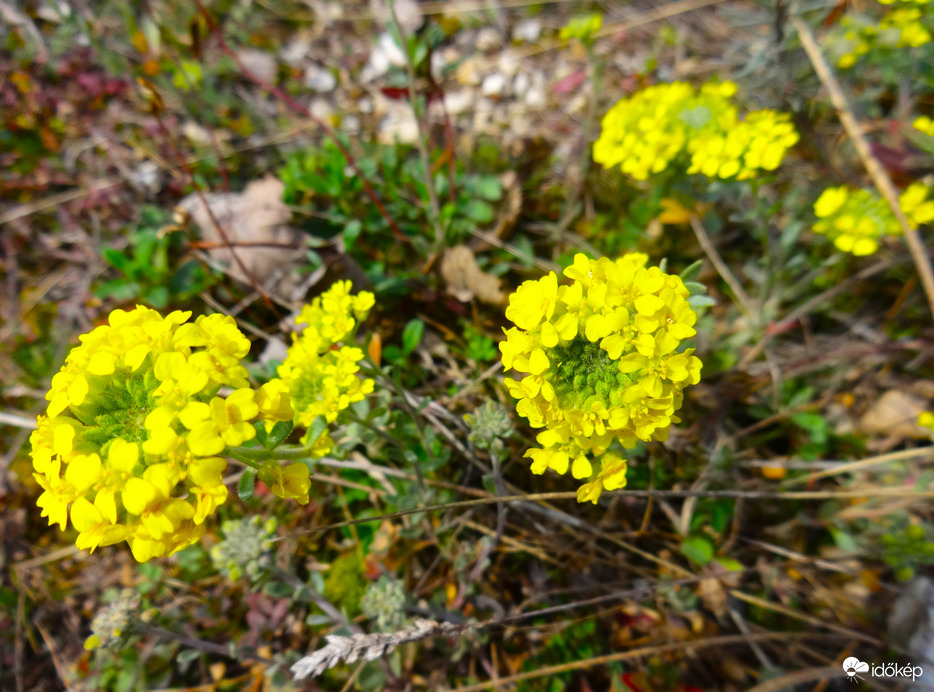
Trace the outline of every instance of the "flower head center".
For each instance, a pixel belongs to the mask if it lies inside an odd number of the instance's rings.
[[[592,403],[599,403],[606,407],[621,404],[621,393],[633,383],[632,375],[620,372],[617,361],[612,360],[607,353],[596,343],[591,342],[581,335],[566,343],[559,344],[546,352],[552,367],[545,373],[545,377],[553,386],[559,405],[567,409],[590,410]]]

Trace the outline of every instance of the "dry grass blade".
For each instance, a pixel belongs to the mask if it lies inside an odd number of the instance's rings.
[[[708,639],[655,646],[647,646],[615,654],[597,657],[539,669],[531,672],[518,674],[468,686],[454,688],[449,692],[477,692],[500,685],[504,685],[574,670],[580,670],[615,662],[662,654],[673,651],[695,653],[702,649],[748,643],[750,639],[759,642],[763,641],[804,639],[810,637],[827,636],[803,633],[780,632],[756,634],[747,637],[743,635],[734,635],[714,637]]]
[[[866,459],[839,465],[833,468],[817,472],[787,481],[784,485],[789,486],[805,484],[818,479],[869,468],[889,462],[928,456],[934,453],[934,445],[918,448],[898,451],[880,455]]]
[[[786,674],[781,676],[767,681],[753,687],[747,692],[778,692],[794,685],[815,681],[826,680],[834,678],[839,678],[841,671],[839,667],[833,667],[827,666],[807,669]]]
[[[897,191],[890,176],[872,152],[859,124],[848,105],[845,95],[823,56],[816,41],[807,25],[798,17],[792,16],[791,21],[799,35],[802,45],[822,83],[825,87],[842,123],[862,162],[878,190],[890,207],[902,230],[923,285],[932,315],[934,315],[934,271],[926,251],[916,230],[911,228],[899,205]]]
[[[299,660],[291,668],[296,681],[310,676],[314,677],[342,662],[353,663],[359,660],[370,661],[380,657],[405,643],[417,641],[431,636],[453,634],[461,631],[464,627],[448,623],[444,623],[418,618],[411,626],[393,633],[355,634],[349,637],[334,635],[327,636],[328,644],[314,653]]]

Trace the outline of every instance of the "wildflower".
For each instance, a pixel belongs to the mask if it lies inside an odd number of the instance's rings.
[[[594,160],[608,169],[618,166],[627,174],[638,180],[643,180],[672,166],[681,167],[689,174],[699,173],[713,179],[746,179],[754,177],[759,170],[774,170],[781,162],[787,150],[799,140],[788,115],[769,110],[753,111],[741,120],[736,108],[730,101],[737,91],[733,82],[707,83],[698,91],[686,83],[675,82],[651,86],[617,103],[604,117],[600,136],[594,146]]]
[[[831,44],[838,54],[837,66],[842,69],[848,69],[854,66],[860,57],[872,53],[879,59],[887,59],[893,50],[905,48],[916,48],[931,42],[932,35],[922,22],[922,10],[916,7],[899,7],[889,11],[877,22],[873,19],[861,16],[845,16],[841,21],[842,32],[838,32],[835,38],[831,38]],[[914,0],[916,4],[924,4],[931,0]],[[892,4],[893,0],[881,4]]]
[[[90,551],[126,540],[138,562],[175,552],[197,541],[205,530],[204,521],[228,496],[221,475],[227,463],[219,456],[228,445],[240,444],[256,435],[250,421],[260,414],[251,390],[246,389],[246,371],[240,363],[250,346],[232,318],[220,315],[202,316],[189,323],[190,313],[176,311],[163,318],[153,310],[140,306],[131,311],[113,310],[107,323],[84,335],[52,382],[48,409],[31,438],[34,474],[43,491],[37,503],[49,521],[64,530],[69,520],[78,533],[76,546]],[[240,388],[225,399],[217,394],[223,386]]]
[[[913,127],[926,135],[934,137],[934,120],[926,116],[920,116],[913,121]]]
[[[359,362],[365,356],[360,348],[343,344],[352,339],[357,324],[365,318],[375,301],[373,294],[363,291],[354,296],[350,294],[351,281],[339,281],[303,309],[296,322],[307,325],[300,335],[293,335],[293,343],[277,373],[283,385],[276,385],[280,396],[287,391],[297,424],[307,427],[319,416],[324,416],[328,423],[333,423],[344,409],[373,391],[375,381],[358,377]],[[321,457],[331,448],[322,442],[331,438],[325,435],[314,447],[313,455]],[[267,410],[272,406],[272,391],[262,394],[260,406]]]
[[[817,233],[827,236],[838,249],[859,256],[869,255],[877,251],[882,236],[902,236],[902,227],[895,218],[887,202],[870,190],[840,186],[824,190],[814,205],[814,213],[819,218],[812,228]],[[934,221],[934,199],[928,199],[931,189],[923,183],[915,182],[899,195],[899,204],[912,228]]]
[[[540,474],[549,469],[586,481],[577,498],[596,502],[602,490],[625,486],[625,459],[606,451],[614,441],[630,449],[637,441],[664,440],[682,402],[683,387],[699,382],[701,363],[690,348],[682,349],[682,341],[695,335],[696,315],[687,300],[690,294],[681,279],[646,265],[648,256],[633,252],[615,261],[604,258],[592,261],[580,253],[563,273],[572,283],[558,287],[555,273],[522,284],[512,296],[505,315],[518,326],[505,330],[506,338],[500,345],[504,367],[526,375],[519,380],[506,378],[507,390],[518,400],[517,411],[535,428],[542,428],[536,439],[541,447],[526,451],[533,473]]]

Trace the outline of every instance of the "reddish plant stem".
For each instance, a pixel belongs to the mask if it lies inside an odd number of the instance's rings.
[[[409,241],[389,214],[381,200],[358,166],[355,159],[329,126],[281,89],[264,81],[248,69],[226,42],[219,27],[200,0],[194,0],[195,5],[205,20],[209,29],[216,39],[221,50],[233,60],[244,77],[284,103],[295,112],[311,120],[333,141],[363,184],[366,193],[390,226],[398,240],[408,243]]]

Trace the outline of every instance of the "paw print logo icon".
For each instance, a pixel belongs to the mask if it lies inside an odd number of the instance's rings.
[[[858,673],[867,673],[869,670],[869,664],[861,661],[854,657],[849,657],[843,661],[842,668],[850,681],[857,682],[862,679]]]

